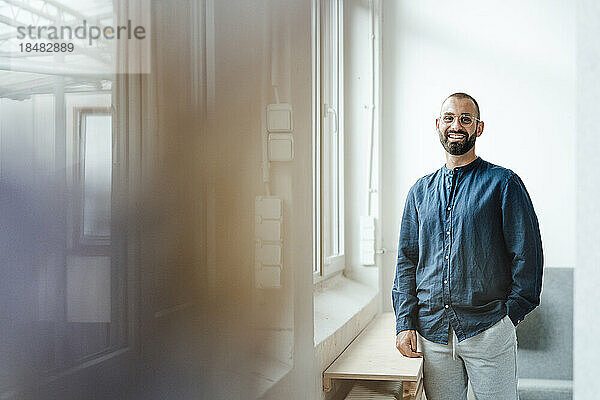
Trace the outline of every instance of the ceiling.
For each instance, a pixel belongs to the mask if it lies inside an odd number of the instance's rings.
[[[101,29],[111,25],[114,17],[112,0],[0,0],[0,98],[8,98],[19,100],[29,98],[32,94],[45,93],[53,93],[58,84],[66,92],[110,90],[111,84],[111,75],[104,72],[110,71],[115,59],[113,41],[95,42],[91,46],[87,39],[67,38],[63,40],[49,35],[47,27],[69,27],[73,29],[83,25],[84,19],[87,26],[94,25]],[[22,49],[27,43],[36,44],[73,43],[74,52],[27,52]],[[28,32],[24,29],[30,29],[33,37],[19,37],[19,32]]]

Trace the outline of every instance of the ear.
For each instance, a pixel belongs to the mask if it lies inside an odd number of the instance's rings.
[[[484,123],[483,121],[479,121],[477,125],[477,137],[481,136],[482,132],[483,134],[484,127]]]
[[[438,130],[439,132],[439,118],[436,118],[435,120],[436,132],[436,134]]]

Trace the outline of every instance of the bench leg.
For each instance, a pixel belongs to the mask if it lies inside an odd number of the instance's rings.
[[[425,397],[423,387],[423,381],[421,378],[418,383],[417,389],[415,393],[415,400],[426,400]]]
[[[403,382],[403,389],[402,400],[425,400],[423,392],[423,383],[421,378],[418,382],[409,382],[407,381]]]
[[[323,379],[323,391],[326,392],[330,392],[331,390],[331,378],[325,377]]]

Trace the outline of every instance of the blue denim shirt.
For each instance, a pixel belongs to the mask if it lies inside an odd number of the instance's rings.
[[[449,170],[444,166],[437,171],[421,178],[413,185],[408,194],[401,224],[396,272],[392,293],[393,304],[396,315],[396,332],[414,328],[425,338],[433,342],[447,344],[450,323],[460,341],[486,330],[508,314],[515,326],[539,304],[542,280],[543,262],[542,246],[538,222],[531,200],[521,179],[512,171],[478,158],[467,165]]]

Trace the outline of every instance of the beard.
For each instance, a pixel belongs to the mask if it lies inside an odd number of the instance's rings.
[[[441,132],[438,128],[439,139],[446,152],[450,154],[455,156],[462,155],[466,153],[474,147],[476,140],[477,136],[475,133],[470,137],[467,132],[462,130],[456,131],[446,131],[446,133]],[[456,142],[448,142],[448,133],[456,133],[465,135],[466,139]]]

